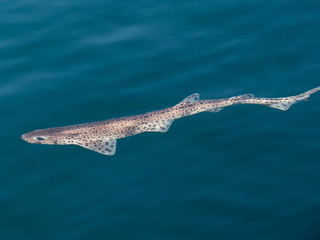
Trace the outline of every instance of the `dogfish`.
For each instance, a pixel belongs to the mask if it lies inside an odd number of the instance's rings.
[[[228,98],[200,100],[198,92],[193,94],[184,99],[175,106],[142,114],[117,118],[101,121],[68,126],[43,129],[32,131],[22,135],[22,139],[30,143],[42,144],[61,145],[71,144],[80,146],[105,155],[114,155],[116,151],[116,140],[145,132],[167,132],[173,122],[177,119],[204,112],[208,112],[217,113],[226,107],[238,104],[254,104],[263,105],[284,111],[288,110],[292,105],[303,100],[308,100],[311,94],[320,91],[320,86],[301,94],[289,97],[273,98],[264,98],[256,97],[252,94],[246,94]]]

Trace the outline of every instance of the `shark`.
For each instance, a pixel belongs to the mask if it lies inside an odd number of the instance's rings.
[[[284,111],[288,110],[292,105],[303,100],[308,100],[311,94],[320,91],[320,86],[298,95],[288,97],[274,98],[266,98],[256,97],[252,94],[247,94],[235,96],[228,98],[201,100],[199,98],[199,94],[195,93],[187,97],[174,106],[142,114],[117,118],[106,120],[67,126],[43,129],[32,131],[22,135],[21,138],[29,143],[59,145],[66,145],[70,144],[77,145],[96,152],[106,155],[114,155],[116,151],[116,140],[145,132],[167,132],[174,121],[180,118],[204,112],[217,113],[226,107],[238,104],[256,104],[266,106]]]

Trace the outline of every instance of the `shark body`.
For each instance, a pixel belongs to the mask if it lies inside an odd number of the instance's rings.
[[[218,112],[225,107],[237,104],[254,104],[263,105],[285,111],[289,109],[291,105],[303,100],[307,100],[310,95],[316,92],[320,91],[320,86],[301,94],[289,97],[277,98],[260,98],[256,97],[252,94],[241,95],[229,98],[203,100],[199,100],[199,94],[197,93],[190,95],[175,106],[138,115],[122,117],[108,120],[61,127],[50,128],[46,129],[36,130],[22,135],[22,139],[30,143],[63,145],[70,144],[78,145],[105,155],[111,155],[115,154],[116,148],[116,140],[145,132],[166,132],[169,128],[174,120],[191,115],[203,112]]]

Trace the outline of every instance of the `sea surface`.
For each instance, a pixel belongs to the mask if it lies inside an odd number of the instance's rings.
[[[118,140],[116,155],[107,156],[76,146],[62,146],[29,144],[21,139],[21,134],[37,129],[77,124],[148,112],[174,105],[192,93],[198,92],[201,99],[220,98],[252,93],[260,97],[284,97],[298,94],[320,85],[320,0],[276,0],[214,0],[150,1],[81,0],[77,1],[63,0],[44,1],[38,0],[0,0],[0,125],[0,240],[140,239],[153,240],[199,239],[320,240],[320,93],[312,95],[309,102],[299,102],[286,112],[258,105],[240,105],[229,107],[218,113],[202,113],[175,121],[167,133],[146,133]]]

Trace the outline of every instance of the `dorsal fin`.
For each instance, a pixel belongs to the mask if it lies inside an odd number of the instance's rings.
[[[199,100],[199,94],[197,93],[195,93],[187,97],[177,104],[177,105],[181,104],[198,102]]]
[[[252,94],[242,94],[244,95],[240,95],[232,97],[229,99],[236,100],[240,100],[253,98],[255,96]]]
[[[182,102],[187,103],[191,103],[198,102],[199,100],[199,94],[197,93],[195,93],[191,95],[182,100]]]

